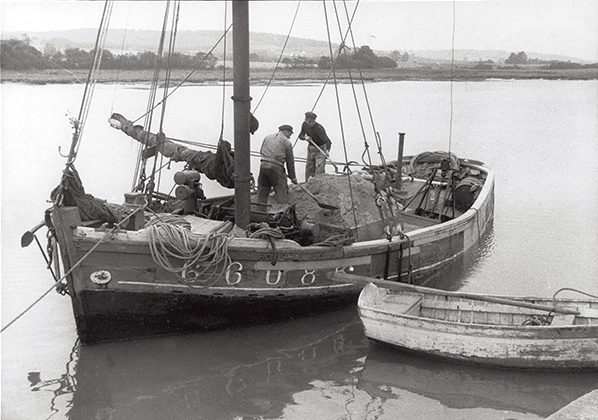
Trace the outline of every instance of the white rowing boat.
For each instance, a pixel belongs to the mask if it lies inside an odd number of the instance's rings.
[[[361,292],[358,303],[359,313],[367,337],[390,345],[431,356],[466,362],[504,367],[558,369],[598,368],[598,299],[559,299],[555,301],[550,298],[491,296],[445,291],[338,273],[333,276],[334,280],[359,284],[369,282]]]

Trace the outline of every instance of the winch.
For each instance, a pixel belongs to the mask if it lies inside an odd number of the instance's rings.
[[[199,172],[195,170],[185,170],[174,173],[174,181],[177,186],[175,189],[175,196],[178,201],[176,207],[187,214],[194,214],[197,210],[197,201],[202,200],[206,198],[200,182],[201,176]]]

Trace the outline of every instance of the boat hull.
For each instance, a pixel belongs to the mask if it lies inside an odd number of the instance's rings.
[[[531,339],[516,336],[490,337],[468,331],[463,335],[448,331],[440,331],[436,328],[418,322],[405,326],[391,325],[383,321],[368,319],[368,314],[360,311],[364,326],[366,337],[408,351],[423,354],[433,358],[449,359],[461,362],[511,368],[558,369],[580,369],[589,368],[598,369],[598,340],[594,331],[594,336],[561,338],[552,337]]]
[[[258,300],[254,297],[230,297],[207,295],[188,294],[129,292],[106,290],[85,290],[80,295],[85,307],[87,329],[80,331],[81,342],[88,343],[199,331],[207,331],[230,327],[268,322],[315,314],[336,309],[355,301],[357,292],[333,293],[308,297],[283,297],[277,296],[263,297]]]
[[[106,230],[83,227],[76,207],[59,207],[54,209],[52,218],[61,252],[64,268],[73,270],[67,279],[78,332],[84,343],[176,332],[220,328],[227,326],[281,319],[328,310],[355,301],[362,287],[335,283],[326,278],[330,272],[343,272],[388,279],[397,279],[422,284],[477,243],[493,220],[494,200],[494,174],[488,170],[483,188],[471,209],[455,219],[411,231],[407,235],[361,242],[345,246],[327,247],[321,246],[301,247],[295,241],[277,240],[274,249],[268,240],[233,238],[228,245],[229,260],[209,270],[209,275],[193,271],[174,273],[166,270],[155,262],[150,251],[147,231],[120,231],[107,234]]]
[[[514,368],[553,369],[598,369],[598,325],[540,326],[512,326],[451,322],[394,312],[388,307],[371,305],[371,300],[364,295],[372,292],[373,285],[368,285],[362,292],[358,303],[360,317],[364,326],[365,333],[368,338],[399,348],[431,357],[475,364]]]

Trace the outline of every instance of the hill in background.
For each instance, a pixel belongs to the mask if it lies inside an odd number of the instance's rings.
[[[105,47],[115,54],[122,54],[128,52],[155,51],[159,41],[160,32],[152,30],[135,30],[111,29],[106,36]],[[69,48],[91,49],[95,43],[97,29],[76,29],[64,31],[33,32],[27,33],[32,45],[42,51],[47,43],[62,50]],[[222,35],[222,31],[198,30],[177,32],[176,51],[186,54],[209,51]],[[250,36],[250,51],[265,61],[276,60],[286,39],[285,35],[252,32]],[[285,55],[299,55],[309,57],[329,56],[328,42],[324,41],[295,37],[291,37],[285,49]],[[495,62],[502,62],[514,51],[492,50],[463,50],[454,50],[455,60],[473,62],[491,60]],[[450,61],[452,52],[448,50],[405,50],[398,44],[396,49],[402,53],[407,52],[414,60],[422,63]],[[542,54],[526,51],[527,56],[532,59],[568,61],[582,63],[586,61],[576,58],[557,55]],[[13,38],[23,39],[23,32],[2,32],[2,40]],[[229,33],[227,40],[228,50],[232,52],[232,37]],[[391,51],[374,51],[381,56],[390,55]],[[221,56],[223,48],[219,47],[213,52],[217,56]]]

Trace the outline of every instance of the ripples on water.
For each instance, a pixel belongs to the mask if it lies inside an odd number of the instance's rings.
[[[410,418],[444,418],[454,416],[501,418],[509,413],[527,413],[524,417],[547,416],[573,400],[598,386],[595,376],[582,374],[526,373],[459,365],[426,359],[399,352],[380,344],[370,344],[364,336],[359,320],[353,308],[319,317],[232,331],[87,346],[74,345],[64,372],[58,378],[42,378],[39,372],[29,372],[30,391],[51,393],[48,413],[57,413],[73,419],[108,418],[136,419],[237,418],[395,418],[397,412]]]
[[[140,419],[157,418],[398,418],[543,418],[598,385],[596,375],[516,372],[470,367],[419,358],[371,343],[365,338],[355,308],[303,319],[227,331],[88,346],[78,346],[69,299],[52,294],[2,335],[2,418]],[[482,238],[482,245],[463,256],[430,284],[448,289],[490,293],[551,295],[559,287],[574,286],[598,294],[598,192],[594,181],[598,178],[598,157],[597,82],[498,81],[455,84],[455,109],[452,150],[459,156],[483,160],[496,170],[495,219],[492,230]],[[35,245],[22,249],[18,246],[21,234],[41,220],[49,192],[58,183],[63,163],[56,148],[68,149],[70,138],[66,109],[77,110],[82,86],[40,86],[2,85],[3,114],[2,271],[2,317],[5,324],[49,287],[51,279]],[[134,119],[143,113],[147,90],[129,88],[115,99],[112,87],[99,86],[77,165],[87,191],[114,202],[122,202],[121,193],[130,188],[136,146],[106,123],[112,109]],[[396,131],[407,131],[406,154],[447,148],[448,84],[440,82],[376,83],[368,87],[387,159],[396,153]],[[219,133],[219,107],[206,108],[205,103],[218,103],[222,90],[214,87],[193,87],[181,89],[169,102],[174,118],[165,129],[169,136],[213,143]],[[319,89],[313,86],[273,87],[268,100],[262,104],[259,135],[252,138],[252,150],[258,150],[261,138],[283,122],[299,127],[304,110],[309,109]],[[334,109],[334,98],[324,96],[318,107],[319,118],[334,138],[333,158],[343,160],[339,128],[323,110]],[[356,116],[344,113],[349,148],[360,151],[363,146]],[[232,117],[227,113],[225,137],[232,138]],[[222,194],[222,190],[206,183],[207,194]],[[298,144],[296,154],[305,154],[304,145]],[[349,86],[341,86],[341,93],[349,93]]]
[[[231,331],[81,347],[76,340],[63,374],[56,378],[42,378],[39,372],[29,372],[30,391],[49,391],[52,395],[48,409],[74,419],[105,418],[141,419],[146,418],[304,418],[312,414],[319,418],[397,418],[384,412],[404,412],[408,418],[419,417],[424,406],[431,419],[465,410],[472,416],[482,415],[491,419],[496,412],[530,413],[544,417],[597,386],[598,381],[594,376],[545,373],[525,373],[458,365],[425,359],[396,351],[380,344],[368,344],[354,310],[350,309],[315,318]],[[410,415],[404,405],[418,407]]]

